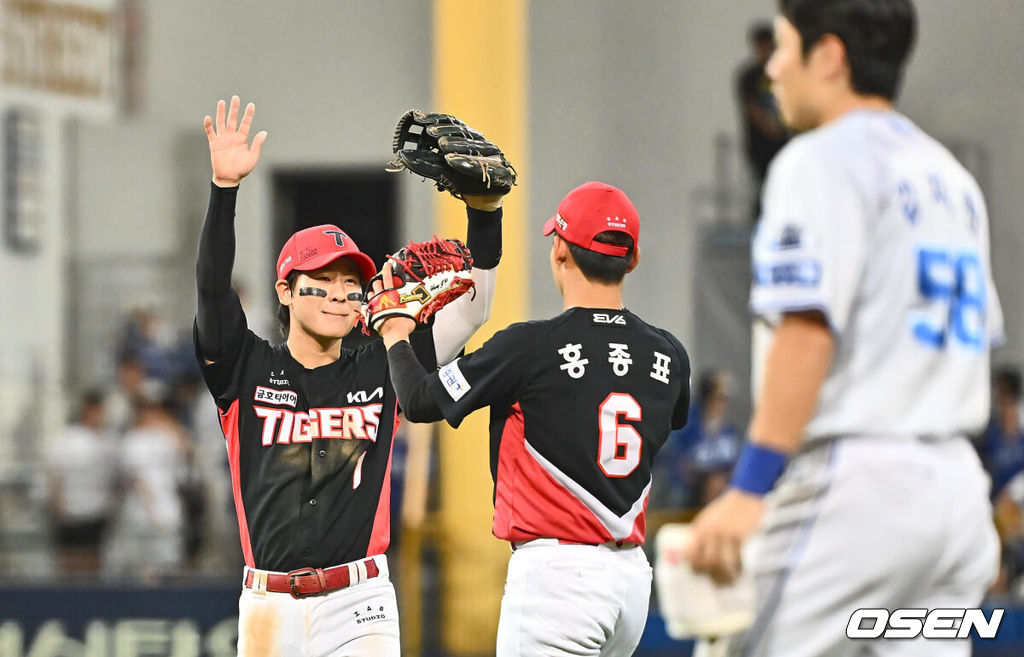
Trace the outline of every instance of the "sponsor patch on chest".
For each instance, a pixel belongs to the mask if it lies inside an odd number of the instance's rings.
[[[257,386],[254,395],[254,400],[258,402],[290,406],[295,407],[299,396],[294,391],[288,390],[281,390]]]

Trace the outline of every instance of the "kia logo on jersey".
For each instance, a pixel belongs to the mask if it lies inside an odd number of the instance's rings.
[[[350,404],[357,403],[366,403],[376,398],[381,400],[383,397],[383,388],[379,386],[369,393],[364,390],[361,390],[347,393],[347,400]]]

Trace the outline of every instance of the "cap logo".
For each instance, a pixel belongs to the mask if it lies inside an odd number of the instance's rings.
[[[614,217],[606,217],[607,225],[610,227],[627,229],[626,218]]]
[[[563,217],[558,213],[556,213],[555,218],[555,222],[561,230],[566,231],[568,227],[567,223]]]
[[[322,232],[325,234],[334,236],[334,238],[338,247],[344,247],[345,243],[345,239],[347,236],[343,231],[326,230]]]

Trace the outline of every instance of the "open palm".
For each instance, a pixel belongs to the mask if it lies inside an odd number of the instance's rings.
[[[240,101],[238,96],[233,96],[225,119],[225,100],[220,100],[217,105],[216,125],[208,114],[204,119],[204,125],[209,143],[214,182],[221,186],[233,186],[252,171],[258,161],[263,143],[267,135],[266,131],[257,132],[250,147],[248,140],[255,110],[253,103],[247,105],[239,123],[238,116]]]

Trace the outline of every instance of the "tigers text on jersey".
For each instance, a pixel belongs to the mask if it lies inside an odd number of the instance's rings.
[[[990,270],[988,221],[984,200],[976,182],[946,149],[901,115],[892,111],[857,110],[791,141],[773,162],[765,188],[762,215],[753,247],[754,273],[751,301],[753,311],[773,321],[783,312],[816,309],[825,313],[837,342],[832,368],[821,391],[818,410],[807,428],[807,438],[856,434],[950,435],[972,431],[984,425],[989,409],[989,345],[1002,334],[1002,317]]]
[[[305,567],[328,567],[383,553],[389,544],[390,465],[393,435],[396,429],[396,397],[389,378],[386,351],[378,339],[356,349],[342,348],[340,360],[314,369],[306,369],[282,346],[273,346],[246,329],[234,354],[202,368],[206,383],[216,399],[227,444],[234,496],[245,562],[251,568],[283,572]],[[433,353],[433,342],[417,346],[417,353]],[[416,336],[428,343],[429,331]]]
[[[689,359],[681,344],[669,333],[651,326],[629,311],[573,308],[550,320],[519,323],[497,333],[479,349],[442,368],[431,380],[430,393],[454,427],[473,410],[490,404],[491,466],[495,484],[493,534],[510,542],[546,537],[593,544],[615,541],[644,542],[645,512],[651,481],[650,463],[672,430],[685,424],[689,400]]]

